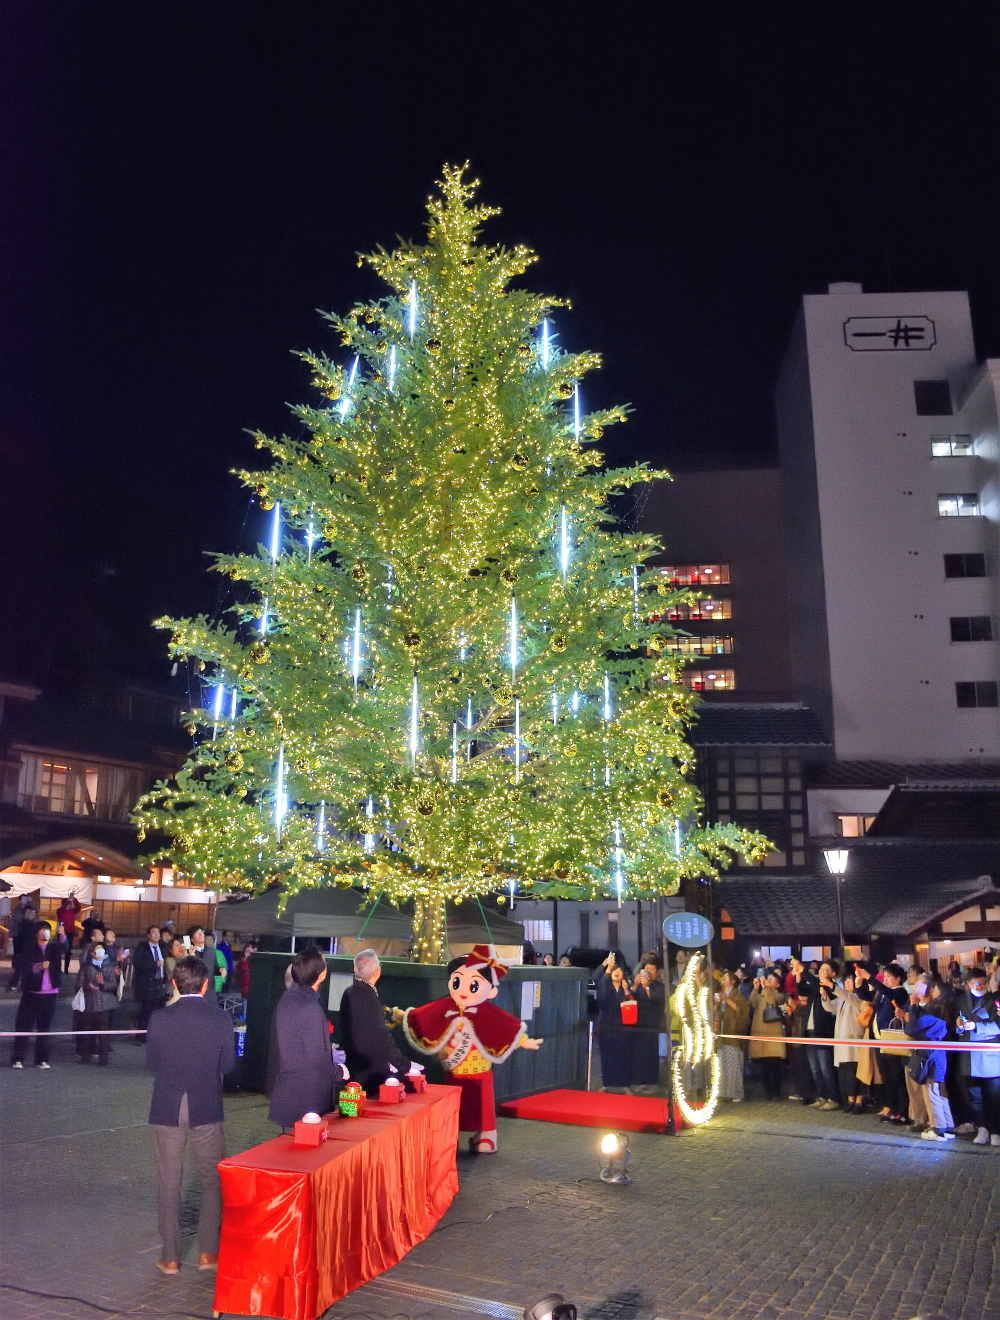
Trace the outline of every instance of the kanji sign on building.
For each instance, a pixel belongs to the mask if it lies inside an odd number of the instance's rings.
[[[692,949],[701,947],[710,943],[714,935],[714,927],[708,919],[700,915],[686,912],[672,914],[663,920],[663,932],[668,941],[683,948]]]
[[[854,351],[928,351],[936,344],[935,322],[926,316],[883,316],[879,317],[850,317],[844,323],[844,338],[846,346]]]

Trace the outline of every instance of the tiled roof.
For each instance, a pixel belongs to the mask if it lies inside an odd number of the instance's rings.
[[[908,931],[969,895],[1000,885],[1000,842],[935,842],[924,840],[868,838],[851,842],[847,872],[841,886],[845,934],[858,938],[874,933],[905,933],[900,927],[909,921]],[[835,881],[827,874],[792,879],[759,873],[726,877],[715,885],[717,901],[731,914],[738,933],[751,936],[813,936],[837,932]]]
[[[773,703],[703,702],[697,709],[697,720],[690,732],[690,740],[694,746],[737,746],[744,745],[829,747],[830,742],[810,708],[798,703]]]
[[[32,702],[9,703],[5,709],[3,722],[0,726],[0,742],[9,745],[26,745],[62,753],[118,759],[151,766],[172,766],[184,758],[192,742],[179,726],[152,727],[116,719],[99,710],[39,700]]]
[[[812,765],[807,772],[807,787],[841,787],[887,788],[913,781],[924,783],[941,782],[992,781],[1000,778],[1000,761],[960,763],[923,763],[905,764],[869,761],[828,761]]]

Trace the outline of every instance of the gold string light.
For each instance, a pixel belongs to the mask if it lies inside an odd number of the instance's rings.
[[[720,1085],[720,1064],[716,1053],[711,1014],[711,988],[708,983],[700,986],[698,974],[705,956],[695,952],[689,959],[687,967],[676,992],[677,1013],[681,1030],[681,1046],[672,1050],[672,1065],[673,1095],[686,1121],[693,1126],[703,1125],[711,1119],[717,1107]],[[687,1093],[684,1073],[688,1069],[693,1079],[695,1068],[708,1069],[708,1083],[704,1104],[695,1106]]]

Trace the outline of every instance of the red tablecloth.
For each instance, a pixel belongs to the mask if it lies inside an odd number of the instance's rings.
[[[369,1101],[363,1119],[330,1118],[330,1139],[316,1148],[294,1148],[291,1136],[281,1136],[221,1162],[223,1218],[214,1306],[217,1312],[278,1317],[282,1320],[313,1320],[344,1295],[393,1266],[434,1228],[458,1191],[456,1155],[460,1090],[451,1086],[429,1086],[396,1106]]]

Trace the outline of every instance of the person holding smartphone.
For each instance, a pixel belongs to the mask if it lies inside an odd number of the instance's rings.
[[[976,1127],[974,1144],[1000,1146],[1000,1051],[975,1050],[960,1055],[959,1074],[963,1099]],[[965,990],[957,996],[955,1030],[959,1040],[977,1043],[1000,1043],[1000,1018],[995,993],[989,993],[988,976],[983,968],[971,968],[966,977]],[[957,1131],[965,1133],[971,1129],[972,1124],[963,1123]]]

